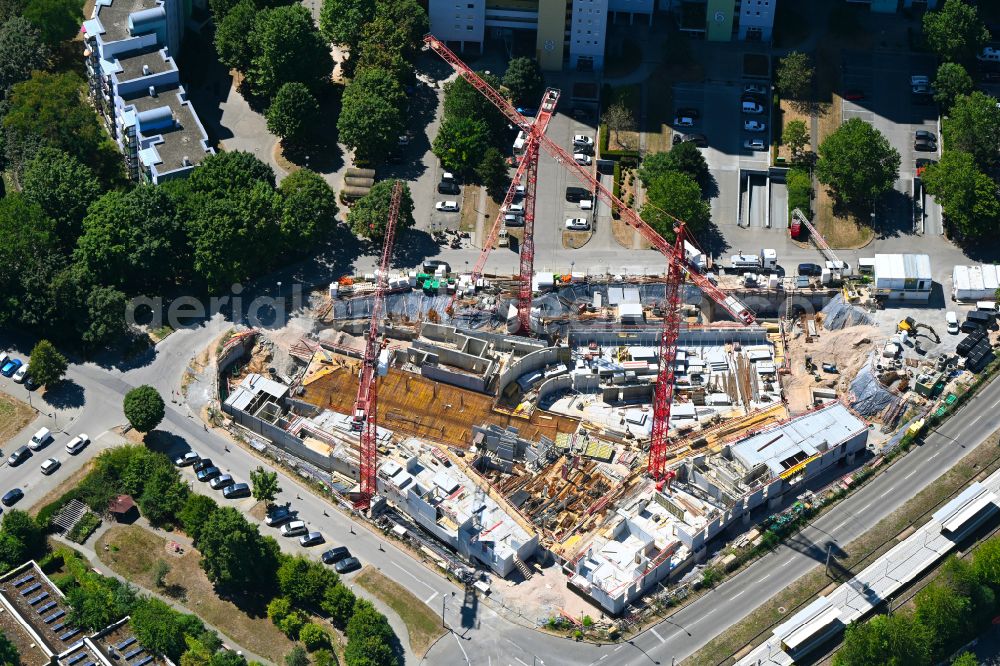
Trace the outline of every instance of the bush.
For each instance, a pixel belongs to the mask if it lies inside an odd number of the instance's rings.
[[[299,640],[302,642],[308,651],[312,652],[320,648],[328,647],[330,643],[329,636],[322,627],[314,623],[308,622],[300,628],[298,635]]]
[[[793,168],[788,171],[786,179],[786,185],[788,193],[788,204],[789,214],[794,208],[799,208],[810,220],[812,216],[811,209],[811,197],[812,191],[811,178],[810,174],[807,170],[798,168]]]
[[[88,512],[84,515],[67,535],[68,540],[78,543],[84,543],[93,533],[100,526],[102,521],[100,517],[93,513]]]
[[[293,640],[299,636],[301,630],[308,621],[308,617],[302,612],[298,610],[293,610],[280,621],[276,623],[280,630]]]

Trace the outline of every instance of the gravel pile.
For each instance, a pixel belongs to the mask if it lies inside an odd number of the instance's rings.
[[[846,302],[842,294],[838,294],[821,310],[824,316],[823,327],[828,330],[840,330],[848,327],[862,325],[875,325],[875,321],[864,310]]]
[[[851,383],[850,388],[852,402],[850,406],[861,415],[870,417],[878,415],[897,400],[896,396],[883,387],[873,373],[869,362],[865,364]]]

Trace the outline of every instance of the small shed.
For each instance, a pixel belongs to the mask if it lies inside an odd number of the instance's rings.
[[[123,494],[113,498],[109,503],[108,508],[108,512],[118,523],[130,523],[135,521],[139,516],[138,508],[135,502],[131,496]]]
[[[891,300],[910,300],[925,301],[929,300],[933,281],[928,254],[876,254],[874,258],[874,284],[876,291],[886,296]]]

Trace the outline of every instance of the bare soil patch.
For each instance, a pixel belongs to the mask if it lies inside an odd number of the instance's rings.
[[[0,394],[0,444],[6,443],[32,421],[35,417],[36,413],[29,405],[7,394]]]

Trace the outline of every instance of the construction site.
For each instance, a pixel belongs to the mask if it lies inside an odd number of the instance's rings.
[[[559,93],[548,90],[533,121],[494,100],[488,86],[442,45],[428,37],[428,44],[527,133],[526,148],[479,263],[470,271],[455,273],[442,261],[403,271],[389,270],[401,185],[395,186],[380,268],[370,275],[346,276],[311,294],[308,308],[279,331],[244,331],[222,346],[219,382],[223,410],[235,424],[331,476],[332,486],[370,517],[391,510],[466,562],[510,581],[528,609],[541,604],[562,609],[584,602],[617,616],[655,588],[672,584],[757,523],[813,489],[829,484],[899,440],[900,431],[947,407],[992,356],[996,314],[960,341],[956,327],[924,322],[927,311],[904,307],[931,292],[927,255],[877,255],[853,272],[799,213],[829,267],[813,279],[779,274],[774,251],[762,250],[756,271],[747,270],[755,257],[739,255],[741,276],[727,276],[700,258],[680,221],[668,243],[542,133]],[[550,274],[534,270],[531,241],[536,160],[540,148],[557,156],[664,256],[664,274],[649,276]],[[522,198],[525,220],[518,275],[488,275],[483,269],[513,199]]]

